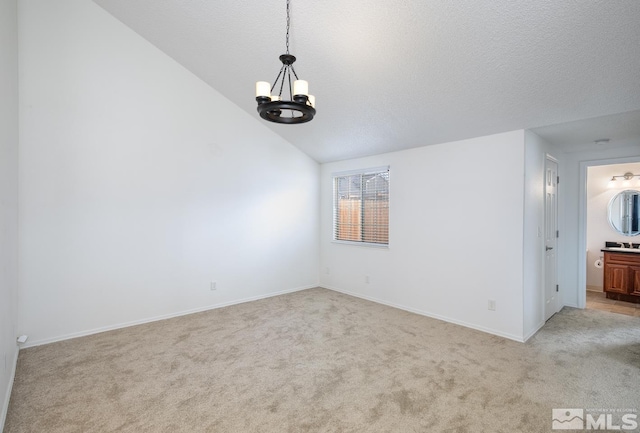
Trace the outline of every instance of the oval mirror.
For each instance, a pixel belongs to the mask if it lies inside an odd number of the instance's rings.
[[[619,233],[625,236],[636,236],[640,234],[640,191],[632,190],[626,190],[619,193],[613,197],[609,204],[608,211],[608,216],[609,222],[612,228]]]

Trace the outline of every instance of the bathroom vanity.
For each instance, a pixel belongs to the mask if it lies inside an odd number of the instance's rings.
[[[626,242],[606,242],[606,248],[601,250],[604,254],[604,275],[603,288],[607,298],[640,304],[640,243]],[[608,207],[608,219],[612,229],[618,234],[631,239],[640,235],[640,191],[628,189],[617,193],[611,200]],[[635,177],[632,173],[626,173],[623,177],[627,179]],[[612,180],[616,179],[615,175]]]
[[[634,248],[635,249],[615,248],[606,248],[601,250],[604,254],[604,290],[607,298],[636,303],[640,303],[640,249]]]

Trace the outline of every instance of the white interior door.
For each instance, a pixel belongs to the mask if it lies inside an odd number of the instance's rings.
[[[545,161],[545,221],[544,219],[545,233],[545,303],[544,308],[545,320],[547,320],[557,312],[559,308],[559,296],[557,278],[557,257],[558,217],[557,206],[558,164],[554,159],[547,157]]]

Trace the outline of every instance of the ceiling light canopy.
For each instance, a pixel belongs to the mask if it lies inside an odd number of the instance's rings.
[[[282,65],[273,85],[265,81],[257,81],[256,86],[256,100],[258,104],[257,111],[263,119],[276,123],[289,124],[305,123],[313,119],[316,113],[315,106],[315,96],[308,94],[308,82],[299,79],[293,66],[297,58],[289,53],[290,4],[290,0],[286,0],[287,23],[286,28],[286,53],[279,57]],[[292,86],[292,74],[295,79]]]

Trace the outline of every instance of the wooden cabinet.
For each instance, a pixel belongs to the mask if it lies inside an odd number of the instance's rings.
[[[604,273],[605,277],[604,286],[606,292],[627,293],[629,292],[629,265],[623,264],[607,263],[605,262],[605,269]]]
[[[630,280],[631,294],[634,295],[640,296],[640,264],[638,265],[634,265],[630,266]]]
[[[640,303],[640,253],[609,252],[604,249],[604,288],[607,298],[620,300],[637,303]]]

